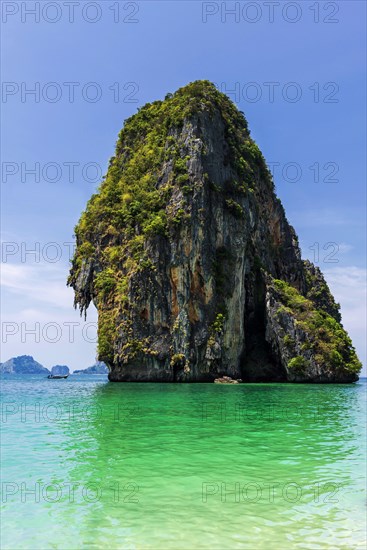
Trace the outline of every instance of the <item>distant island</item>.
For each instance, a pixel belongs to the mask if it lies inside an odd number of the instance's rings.
[[[33,357],[28,355],[23,355],[17,357],[11,358],[5,362],[0,364],[0,374],[42,374],[47,375],[51,372],[46,368],[42,366],[39,362],[35,361]]]
[[[86,375],[93,374],[105,374],[107,375],[109,371],[108,370],[107,366],[102,362],[98,360],[95,364],[85,369],[77,370],[76,370],[72,373],[77,375],[82,374],[88,374]]]
[[[0,374],[20,374],[29,375],[40,374],[47,375],[51,374],[55,376],[64,375],[69,375],[70,371],[69,367],[65,365],[55,365],[49,370],[38,362],[31,356],[27,355],[24,355],[11,358],[5,362],[0,364]],[[99,374],[97,375],[108,374],[108,368],[104,362],[98,361],[96,363],[84,369],[75,370],[72,374]]]

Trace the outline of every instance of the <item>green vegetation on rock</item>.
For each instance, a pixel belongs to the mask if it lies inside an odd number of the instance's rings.
[[[356,355],[351,339],[338,321],[322,310],[316,310],[313,302],[303,296],[289,284],[282,280],[273,280],[274,287],[278,293],[282,305],[278,310],[288,312],[295,320],[297,325],[304,330],[308,337],[305,348],[312,350],[316,362],[332,370],[339,370],[352,373],[358,373],[362,366]],[[306,363],[305,358],[296,356],[288,363],[288,367],[300,371],[304,370]],[[286,334],[286,345],[291,343],[290,337]]]

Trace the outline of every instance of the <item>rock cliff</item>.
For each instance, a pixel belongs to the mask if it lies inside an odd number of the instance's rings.
[[[163,100],[146,105],[125,122],[106,176],[98,191],[90,200],[76,228],[77,246],[68,282],[75,290],[75,304],[85,313],[92,299],[98,310],[98,357],[108,365],[111,381],[211,381],[221,375],[246,381],[345,382],[355,381],[360,368],[352,343],[340,323],[339,307],[335,302],[320,271],[309,262],[302,261],[295,231],[288,223],[281,203],[275,194],[272,179],[260,150],[251,138],[245,117],[228,98],[207,81],[197,81],[169,95]]]

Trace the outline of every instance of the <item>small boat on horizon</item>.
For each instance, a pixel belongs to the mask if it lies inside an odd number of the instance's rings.
[[[65,365],[56,365],[51,368],[51,372],[50,373],[47,377],[49,379],[67,379],[70,373],[69,369],[70,368]]]

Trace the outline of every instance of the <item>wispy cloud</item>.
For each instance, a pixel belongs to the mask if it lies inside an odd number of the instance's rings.
[[[366,340],[367,322],[366,318],[367,296],[367,270],[356,266],[350,266],[348,267],[335,267],[323,270],[323,272],[333,294],[337,302],[341,304],[342,321],[344,326],[349,333],[356,347],[362,361],[366,362]]]
[[[354,250],[355,247],[353,245],[346,243],[341,243],[337,246],[339,246],[339,248],[338,252],[342,254],[346,254],[351,251]]]
[[[12,264],[2,264],[2,290],[3,298],[2,302],[1,345],[1,360],[5,361],[11,357],[24,354],[32,355],[43,364],[49,367],[56,363],[67,364],[73,370],[77,368],[84,368],[94,363],[96,352],[96,334],[97,312],[93,306],[89,310],[86,322],[73,307],[73,290],[66,287],[67,268],[42,263],[38,265]]]
[[[16,264],[6,264],[2,264],[1,275],[1,281],[2,289],[22,297],[26,303],[33,304],[33,306],[39,302],[44,303],[64,309],[72,307],[73,294],[71,289],[66,288],[67,270],[63,267],[43,263],[38,265]]]
[[[365,222],[361,216],[335,209],[316,209],[312,208],[298,211],[294,211],[290,210],[288,213],[289,219],[297,228],[302,227],[312,228],[316,227],[355,226],[364,226]]]

